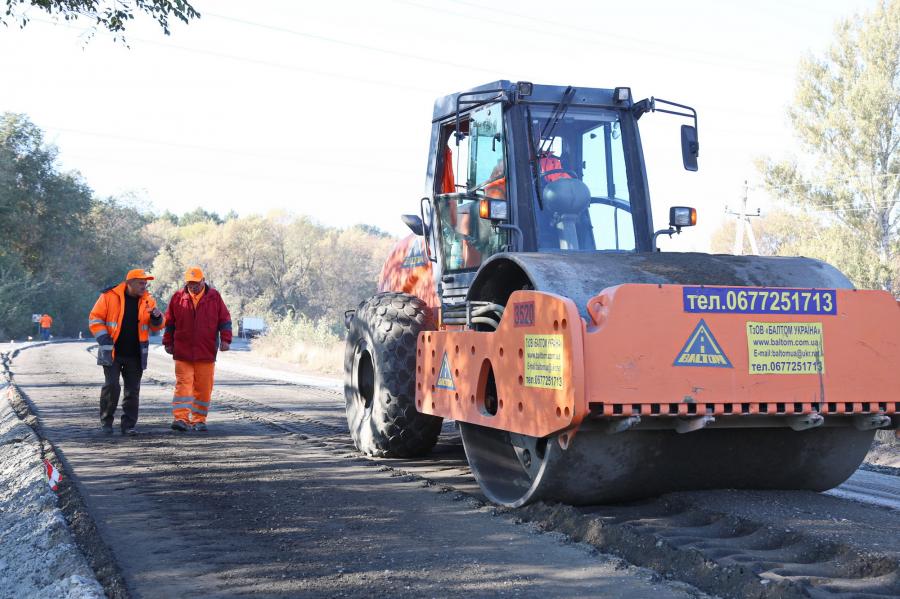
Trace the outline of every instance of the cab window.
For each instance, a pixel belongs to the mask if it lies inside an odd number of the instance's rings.
[[[465,118],[460,128],[461,138],[458,145],[454,132],[455,122],[446,126],[442,138],[446,140],[442,167],[436,171],[443,174],[436,178],[435,205],[440,231],[440,249],[446,271],[477,269],[487,257],[502,250],[506,242],[506,233],[479,216],[479,203],[482,198],[506,199],[506,159],[501,104],[493,104],[476,110]]]
[[[563,250],[605,250],[634,251],[636,247],[620,123],[615,112],[572,108],[551,128],[551,112],[541,107],[533,107],[531,124],[538,147],[540,179],[542,201],[535,207],[540,249]],[[541,136],[549,128],[552,133]]]

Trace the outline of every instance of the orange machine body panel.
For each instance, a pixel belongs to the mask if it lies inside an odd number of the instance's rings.
[[[510,304],[517,302],[528,308],[520,310],[518,320],[508,309],[495,332],[482,332],[458,330],[420,332],[417,355],[416,392],[417,407],[421,412],[539,437],[577,425],[586,414],[583,356],[584,323],[573,301],[555,295],[530,291],[517,291],[512,294]],[[493,370],[496,386],[496,414],[491,414],[485,407],[485,391],[489,365]]]
[[[644,415],[739,414],[848,413],[895,412],[900,377],[900,309],[892,296],[882,291],[840,290],[795,290],[764,288],[710,288],[627,284],[605,290],[589,302],[591,318],[585,345],[585,359],[590,365],[588,403],[602,404],[602,414]],[[702,363],[697,348],[686,348],[699,329],[710,355],[722,355],[717,364]],[[694,349],[694,357],[680,360],[685,349]],[[717,295],[705,289],[723,291],[713,306],[710,301]],[[734,304],[734,310],[729,312],[727,302]]]
[[[572,300],[537,291],[513,292],[496,332],[436,331],[420,333],[417,362],[417,406],[422,412],[538,437],[576,427],[587,414],[609,417],[659,417],[788,415],[815,412],[825,414],[896,413],[900,374],[900,309],[892,296],[881,291],[789,289],[626,284],[604,290],[588,302],[589,322],[584,322]],[[485,409],[486,363],[493,367],[498,401],[495,415]]]
[[[427,255],[423,236],[410,235],[397,243],[392,249],[382,268],[379,278],[378,287],[378,292],[386,292],[390,291],[406,293],[417,297],[424,301],[436,313],[439,303],[435,287],[434,274],[432,264]]]

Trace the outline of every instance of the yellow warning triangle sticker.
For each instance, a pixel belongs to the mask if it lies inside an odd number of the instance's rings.
[[[701,319],[674,361],[674,366],[688,366],[734,368],[703,319]]]
[[[437,380],[435,386],[442,389],[455,390],[455,386],[453,380],[447,353],[445,351],[443,355],[440,371],[438,373]]]

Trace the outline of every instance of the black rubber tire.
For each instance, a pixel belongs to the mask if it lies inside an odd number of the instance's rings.
[[[359,305],[349,327],[344,360],[346,414],[352,441],[361,452],[378,457],[413,457],[427,454],[435,445],[442,426],[442,418],[419,413],[415,406],[416,347],[419,331],[434,329],[431,311],[421,299],[407,294],[390,292],[375,295]]]

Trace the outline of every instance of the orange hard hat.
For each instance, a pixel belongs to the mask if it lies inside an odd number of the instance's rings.
[[[185,272],[185,282],[201,282],[204,278],[204,274],[201,268],[193,266],[195,267],[189,267]]]
[[[154,280],[154,277],[152,276],[143,269],[130,269],[126,276],[125,280],[137,279],[150,280]]]

